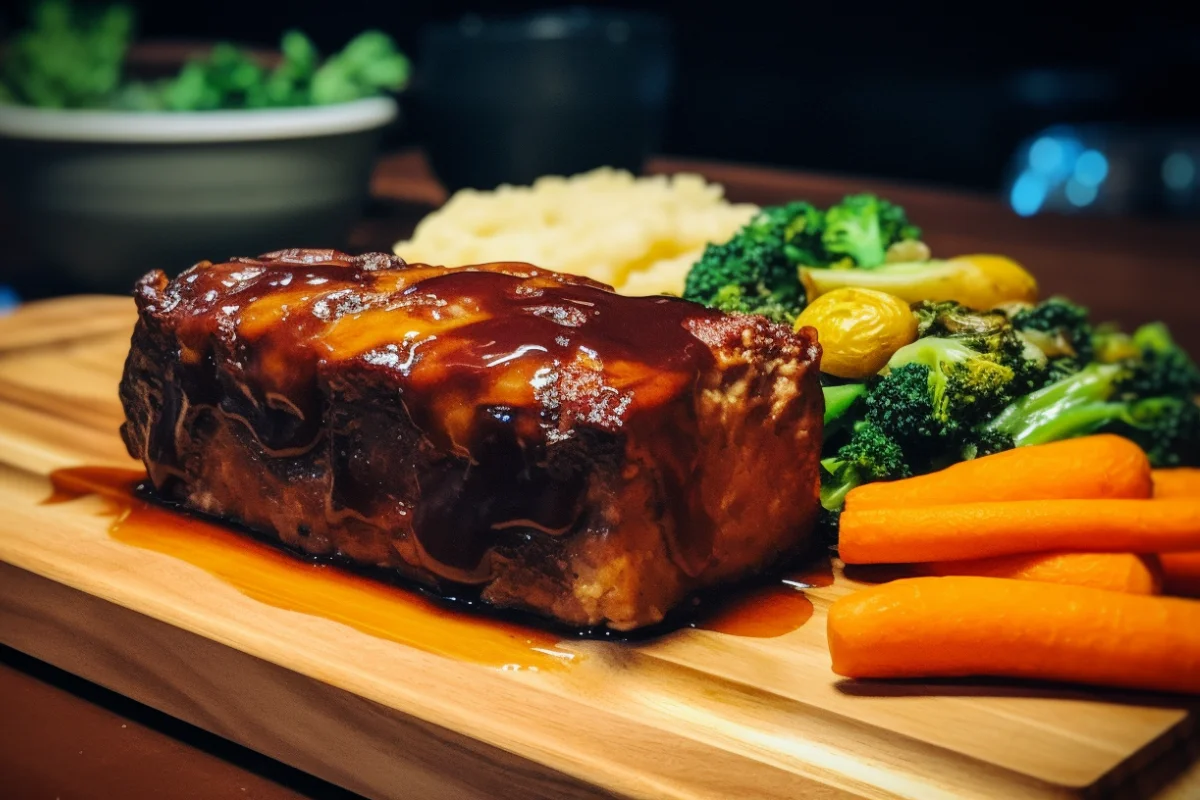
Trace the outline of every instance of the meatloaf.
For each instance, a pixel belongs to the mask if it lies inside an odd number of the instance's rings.
[[[127,416],[121,433],[131,455],[144,461],[153,491],[185,508],[232,521],[305,554],[337,557],[390,571],[449,596],[471,595],[492,606],[530,611],[572,626],[626,631],[657,623],[694,592],[767,570],[807,547],[817,511],[823,401],[818,381],[820,350],[813,330],[793,330],[755,316],[730,316],[669,296],[626,298],[595,282],[514,262],[452,268],[408,264],[388,254],[350,256],[330,250],[289,250],[222,263],[200,262],[171,281],[158,270],[136,284],[137,323],[119,392]]]

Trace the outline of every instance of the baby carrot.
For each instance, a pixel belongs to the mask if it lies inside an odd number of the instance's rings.
[[[1048,500],[977,503],[909,508],[887,508],[844,511],[840,518],[839,555],[846,564],[923,562],[967,559],[1023,553],[1071,550],[1094,552],[1170,552],[1200,550],[1200,500],[1182,499],[1144,500]]]
[[[1152,472],[1155,498],[1176,498],[1180,497],[1195,498],[1200,498],[1200,469],[1194,468],[1173,468],[1169,469],[1157,469]]]
[[[1200,550],[1191,552],[1165,553],[1160,555],[1164,576],[1164,593],[1179,596],[1200,598]]]
[[[1142,449],[1129,440],[1110,434],[1099,434],[1047,444],[1023,447],[956,464],[934,473],[896,481],[864,484],[850,491],[844,504],[847,510],[1014,500],[1111,498],[1143,499],[1152,496],[1151,466]]]
[[[1174,595],[1200,598],[1200,550],[1190,552],[1167,553],[1160,556],[1164,574],[1164,593]],[[1200,498],[1200,469],[1191,468],[1154,469],[1153,474],[1155,498]]]
[[[1141,596],[1085,587],[971,576],[910,578],[880,585],[838,599],[829,609],[827,631],[834,673],[850,678],[909,678],[990,676],[1056,680],[1106,686],[1200,694],[1200,601]]]
[[[1151,595],[1160,593],[1162,588],[1162,569],[1156,556],[1127,553],[1099,553],[1066,552],[1042,554],[1021,554],[969,560],[933,562],[913,565],[917,574],[931,576],[977,576],[1026,580],[1083,586],[1137,594]]]

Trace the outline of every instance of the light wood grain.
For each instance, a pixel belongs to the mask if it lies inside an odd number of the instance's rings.
[[[1185,771],[1197,759],[1197,714],[1175,698],[1000,683],[858,684],[838,680],[830,671],[823,626],[828,603],[855,586],[841,574],[833,586],[809,591],[816,609],[812,622],[783,637],[761,640],[688,629],[650,643],[568,642],[578,662],[556,672],[502,671],[381,640],[338,622],[261,604],[211,574],[169,556],[120,543],[109,536],[104,503],[94,497],[44,506],[50,470],[86,464],[131,465],[116,434],[121,414],[114,395],[133,317],[127,309],[121,326],[80,339],[53,328],[71,323],[50,304],[38,309],[40,333],[13,346],[0,336],[0,563],[0,641],[325,778],[373,797],[672,797],[1050,798],[1090,796],[1181,797],[1196,783]]]

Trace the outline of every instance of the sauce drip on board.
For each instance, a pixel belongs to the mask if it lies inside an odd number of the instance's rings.
[[[546,670],[564,667],[579,656],[559,647],[561,639],[553,633],[500,620],[459,613],[445,608],[423,595],[355,574],[328,563],[318,563],[289,554],[222,525],[156,505],[137,495],[137,485],[146,479],[144,471],[85,467],[55,471],[51,476],[53,492],[43,503],[56,504],[87,496],[97,496],[109,504],[104,513],[115,517],[108,531],[115,541],[169,555],[201,568],[258,601],[279,608],[335,621],[376,637],[411,646],[424,651],[507,670]]]
[[[115,518],[108,531],[115,541],[169,555],[201,568],[256,600],[278,608],[333,620],[374,636],[442,655],[505,669],[551,669],[569,664],[579,656],[561,648],[562,637],[536,627],[454,611],[417,592],[367,578],[336,566],[290,553],[215,522],[158,505],[138,495],[138,487],[147,479],[143,471],[98,467],[80,467],[56,471],[50,476],[53,492],[43,503],[51,506],[91,495],[106,502],[105,514]],[[711,594],[687,627],[749,638],[774,638],[797,630],[811,618],[814,607],[802,590],[832,585],[833,575],[828,560],[759,586]],[[612,640],[648,640],[678,627],[668,623],[653,629],[625,634],[602,632],[600,637]]]
[[[709,610],[701,612],[700,617],[690,625],[697,629],[752,638],[775,638],[799,629],[812,617],[814,610],[813,604],[804,594],[804,589],[828,586],[833,582],[832,566],[826,561],[807,570],[794,573],[760,586],[731,594],[723,602],[719,600]]]

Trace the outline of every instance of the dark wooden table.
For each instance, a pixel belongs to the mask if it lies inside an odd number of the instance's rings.
[[[730,200],[769,204],[800,198],[827,205],[849,192],[871,190],[900,203],[924,229],[935,255],[999,252],[1019,260],[1038,276],[1046,294],[1064,293],[1092,308],[1094,318],[1132,325],[1156,319],[1165,320],[1191,352],[1200,353],[1200,315],[1193,310],[1200,285],[1200,226],[1148,221],[1050,217],[1020,219],[994,198],[879,182],[658,157],[648,166],[651,173],[697,172],[724,185]],[[209,798],[348,798],[354,795],[5,648],[0,648],[0,798]],[[418,153],[402,153],[382,159],[373,182],[374,203],[351,241],[354,250],[387,250],[446,198]]]

